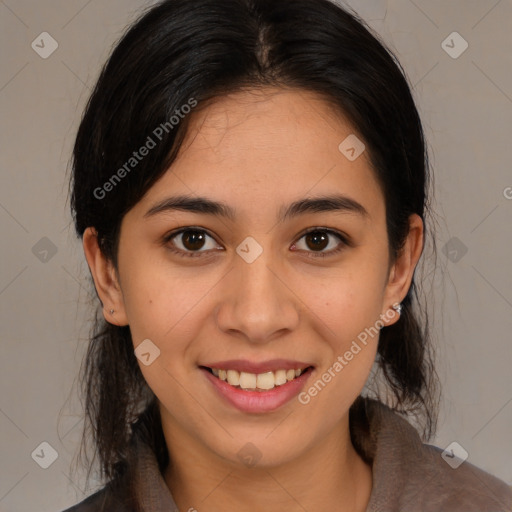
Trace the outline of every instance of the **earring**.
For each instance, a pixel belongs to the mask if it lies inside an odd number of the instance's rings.
[[[397,315],[401,315],[402,311],[402,305],[400,304],[395,304],[397,305],[393,305],[392,308],[399,314]]]
[[[111,315],[113,315],[115,311],[113,310],[115,309],[110,309],[110,311],[109,311]]]

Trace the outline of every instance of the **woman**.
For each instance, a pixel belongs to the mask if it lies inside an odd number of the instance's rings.
[[[425,441],[435,432],[438,397],[424,306],[419,303],[414,274],[427,237],[429,167],[421,123],[407,82],[396,60],[359,20],[328,0],[167,0],[153,7],[123,36],[102,72],[80,125],[74,150],[72,212],[102,308],[84,365],[86,413],[106,487],[68,511],[284,511],[487,511],[510,510],[512,495],[505,483],[466,462],[455,468],[446,461],[456,456],[423,443],[417,431],[400,413],[409,414],[418,421]],[[373,399],[363,389],[375,367],[380,385]]]

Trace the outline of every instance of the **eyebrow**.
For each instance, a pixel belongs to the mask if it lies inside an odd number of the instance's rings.
[[[348,196],[337,194],[332,195],[301,199],[279,209],[278,220],[280,222],[309,213],[331,212],[350,213],[359,215],[363,217],[369,217],[368,211],[358,202]],[[195,197],[184,195],[179,195],[164,199],[153,206],[145,213],[144,217],[147,218],[163,213],[173,211],[182,211],[215,216],[225,218],[235,222],[236,216],[236,210],[224,203],[212,200],[205,197]]]

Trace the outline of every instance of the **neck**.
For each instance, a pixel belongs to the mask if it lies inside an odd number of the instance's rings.
[[[347,415],[341,428],[336,428],[319,443],[293,460],[279,465],[250,468],[234,464],[193,443],[179,443],[174,435],[167,435],[169,429],[164,429],[171,462],[164,474],[164,478],[180,511],[207,510],[211,512],[241,512],[259,510],[267,512],[318,510],[335,510],[339,512],[364,512],[369,501],[372,485],[372,470],[358,454],[351,443]]]

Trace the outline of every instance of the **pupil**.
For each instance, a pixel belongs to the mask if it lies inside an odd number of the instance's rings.
[[[203,246],[204,242],[204,234],[200,232],[196,231],[189,231],[185,233],[184,240],[185,238],[184,245],[189,250],[199,249]]]
[[[196,250],[201,248],[204,244],[204,234],[198,231],[189,231],[184,234],[184,245],[190,250]],[[312,232],[306,235],[306,240],[310,248],[322,250],[328,245],[328,238],[325,233],[317,231],[318,232]]]
[[[316,232],[312,232],[307,235],[306,242],[313,241],[312,248],[310,245],[310,248],[324,249],[328,244],[328,238],[326,234],[318,231]]]

